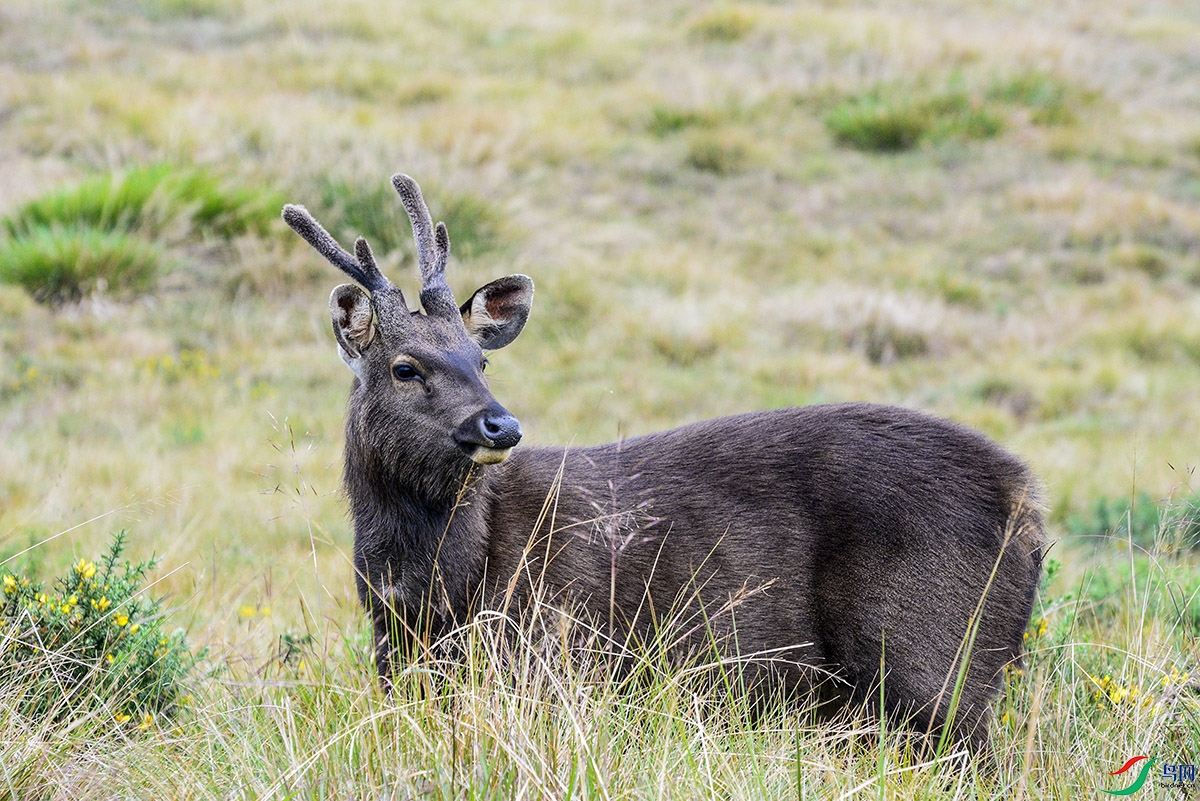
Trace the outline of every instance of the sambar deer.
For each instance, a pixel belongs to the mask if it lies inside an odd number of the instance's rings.
[[[486,609],[518,617],[534,597],[569,606],[628,644],[648,635],[665,610],[690,604],[707,624],[689,646],[714,643],[752,689],[790,694],[832,684],[845,700],[867,702],[883,687],[884,710],[919,731],[947,734],[976,751],[987,745],[992,700],[1001,690],[1005,667],[1019,660],[1041,570],[1043,527],[1036,482],[1024,464],[978,432],[925,414],[885,405],[850,403],[747,413],[594,447],[515,447],[523,436],[518,420],[494,398],[487,384],[484,352],[509,345],[526,324],[533,296],[532,279],[516,274],[488,283],[459,306],[444,277],[450,243],[444,224],[434,225],[417,183],[405,174],[391,178],[412,223],[422,283],[419,311],[382,275],[362,237],[350,255],[301,206],[287,205],[282,216],[318,252],[356,281],[333,289],[329,306],[339,354],[354,373],[345,426],[344,485],[354,523],[354,561],[360,600],[373,616],[379,679],[389,689],[398,634],[437,638]],[[620,516],[621,547],[610,542],[614,516]],[[957,710],[949,712],[956,683]]]

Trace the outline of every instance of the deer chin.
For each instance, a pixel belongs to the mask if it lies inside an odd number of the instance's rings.
[[[510,455],[512,448],[493,448],[480,445],[475,447],[473,451],[469,454],[471,460],[480,465],[492,465],[504,462]]]

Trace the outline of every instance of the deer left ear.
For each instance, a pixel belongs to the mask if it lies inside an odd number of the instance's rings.
[[[362,352],[371,345],[376,336],[376,331],[370,298],[362,289],[353,284],[342,284],[335,288],[331,294],[329,305],[332,321],[332,326],[338,345],[339,354],[343,360],[362,381],[364,379],[363,370],[364,361]]]
[[[511,275],[496,280],[480,288],[459,308],[468,333],[483,350],[495,350],[503,347],[514,340],[524,327],[530,311],[534,289],[532,280],[524,275]]]

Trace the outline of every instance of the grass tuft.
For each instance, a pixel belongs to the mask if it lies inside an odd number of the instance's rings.
[[[78,300],[95,292],[144,292],[153,286],[165,263],[164,250],[156,244],[122,232],[83,227],[60,228],[38,227],[29,230],[19,238],[0,242],[0,282],[21,285],[37,300],[54,304]]]
[[[961,92],[953,91],[923,96],[900,88],[875,90],[846,100],[831,110],[825,118],[826,126],[838,144],[865,151],[886,153],[910,150],[924,142],[938,142],[949,139],[989,139],[999,134],[1003,128],[1002,120],[990,109]]]
[[[758,23],[753,11],[739,6],[721,5],[709,9],[701,13],[692,20],[688,28],[689,37],[695,40],[713,43],[734,43],[743,39],[753,31]]]
[[[645,131],[658,138],[664,138],[693,127],[712,127],[715,123],[714,115],[697,109],[685,108],[664,104],[656,104],[650,111],[645,123]]]
[[[161,235],[172,222],[182,222],[186,227],[183,235],[188,238],[213,235],[226,239],[248,232],[264,234],[274,222],[283,197],[274,191],[248,187],[230,187],[210,173],[199,169],[179,167],[167,162],[132,169],[124,173],[108,173],[90,178],[74,186],[53,191],[22,205],[0,222],[0,226],[10,237],[20,238],[42,228],[92,228],[153,236]]]
[[[721,176],[731,176],[745,171],[749,166],[752,159],[752,147],[746,139],[733,132],[704,130],[696,133],[689,142],[684,162],[690,167],[701,172],[706,172]]]
[[[1073,124],[1077,118],[1074,106],[1086,96],[1057,76],[1037,71],[1026,71],[1009,78],[995,81],[986,94],[988,99],[1021,106],[1030,110],[1030,122],[1044,126],[1057,126]]]
[[[353,182],[337,179],[327,179],[320,184],[320,208],[329,210],[323,216],[324,225],[343,243],[352,243],[357,236],[365,237],[379,255],[399,251],[413,256],[414,250],[410,225],[392,186],[385,181]],[[445,221],[450,237],[452,253],[467,259],[477,258],[502,247],[504,228],[500,212],[481,196],[467,192],[448,192],[429,186],[422,189],[427,198],[434,221]]]

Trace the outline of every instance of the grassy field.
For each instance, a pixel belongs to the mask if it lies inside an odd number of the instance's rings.
[[[182,715],[141,728],[101,708],[76,714],[65,728],[22,715],[0,689],[0,797],[747,798],[1077,798],[1130,783],[1106,774],[1137,753],[1168,763],[1200,763],[1200,575],[1195,468],[1200,456],[1200,6],[1180,0],[754,3],[614,2],[244,2],[240,0],[5,0],[0,30],[0,570],[50,578],[100,554],[114,531],[127,528],[133,557],[159,556],[149,589],[194,645],[208,647]],[[534,442],[590,444],[737,411],[830,401],[871,400],[921,408],[980,428],[1026,459],[1045,481],[1057,562],[1029,632],[1030,658],[998,708],[996,771],[960,770],[961,755],[914,758],[889,731],[877,746],[864,719],[823,727],[794,709],[751,722],[735,700],[703,699],[656,669],[644,692],[629,692],[569,664],[496,660],[483,621],[468,666],[415,665],[394,702],[376,691],[348,559],[351,537],[339,492],[342,411],[350,381],[328,329],[327,292],[343,279],[277,219],[282,202],[303,203],[344,242],[365,234],[390,277],[412,297],[417,281],[408,224],[387,180],[397,170],[416,176],[454,245],[448,280],[459,295],[511,271],[533,276],[538,298],[523,337],[492,357],[491,388]],[[437,695],[419,689],[428,670],[446,674]],[[1181,797],[1149,785],[1137,797]]]

